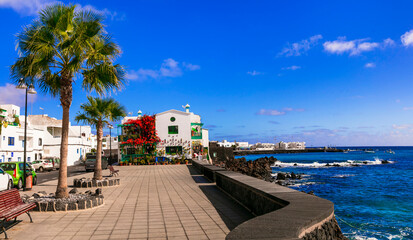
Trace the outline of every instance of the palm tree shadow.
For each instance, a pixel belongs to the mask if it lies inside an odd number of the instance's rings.
[[[198,185],[201,190],[211,203],[214,207],[229,230],[233,229],[240,224],[254,217],[251,213],[231,198],[225,193],[220,190],[214,183],[210,181],[197,171],[195,167],[191,165],[187,165],[189,171],[193,179]]]

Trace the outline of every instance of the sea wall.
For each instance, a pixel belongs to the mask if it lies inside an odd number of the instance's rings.
[[[203,175],[212,181],[223,191],[254,214],[256,217],[241,224],[234,229],[227,235],[226,239],[346,239],[342,234],[340,229],[334,217],[334,204],[327,200],[272,183],[268,182],[236,172],[230,171],[202,162],[196,160],[192,160],[192,165],[198,169]]]

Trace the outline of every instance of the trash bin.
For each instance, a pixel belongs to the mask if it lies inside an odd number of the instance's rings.
[[[32,172],[26,172],[26,190],[30,190],[32,189],[33,181]]]

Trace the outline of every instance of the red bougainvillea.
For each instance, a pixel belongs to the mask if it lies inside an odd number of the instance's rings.
[[[137,146],[142,145],[154,145],[161,141],[157,134],[155,124],[155,116],[145,115],[138,119],[131,119],[124,123],[123,126],[125,132],[128,132],[127,136],[129,137],[126,141],[124,138],[120,145],[133,145]]]

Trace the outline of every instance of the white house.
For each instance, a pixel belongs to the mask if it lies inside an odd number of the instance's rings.
[[[208,130],[203,128],[203,124],[201,121],[201,117],[189,111],[190,107],[187,103],[185,107],[185,112],[176,110],[170,110],[156,114],[156,130],[161,141],[157,146],[157,150],[165,153],[165,156],[177,154],[179,155],[184,154],[188,158],[199,156],[205,156],[208,154],[209,138],[209,134]]]
[[[164,156],[178,156],[185,155],[185,157],[189,159],[196,156],[201,156],[205,157],[208,153],[209,139],[209,133],[208,129],[203,128],[203,124],[201,121],[201,117],[189,111],[190,106],[187,104],[185,107],[185,112],[172,109],[167,111],[156,114],[155,121],[155,125],[158,136],[162,141],[157,145],[157,150]],[[141,117],[142,112],[138,111],[138,116],[130,116],[126,117],[122,120],[122,124],[131,119],[136,119]]]
[[[24,151],[24,116],[20,116],[20,107],[10,104],[0,105],[0,162],[19,161],[23,161]],[[44,131],[35,127],[30,125],[27,128],[27,147],[26,152],[28,162],[43,158]]]
[[[27,161],[32,161],[48,157],[60,158],[60,151],[62,127],[62,121],[45,115],[29,115],[27,118]],[[0,137],[0,162],[11,161],[23,161],[24,149],[24,116],[20,116],[20,107],[10,104],[6,105],[0,105],[0,122],[2,123]],[[90,126],[70,126],[69,127],[68,152],[68,165],[74,165],[81,159],[91,150],[91,130]]]
[[[44,157],[60,158],[60,151],[62,128],[62,120],[58,120],[55,118],[50,117],[46,115],[28,115],[28,121],[29,125],[37,129],[42,129],[44,136],[44,144],[43,142]],[[73,126],[69,123],[68,155],[68,166],[77,164],[81,160],[85,158],[86,154],[91,151],[92,145],[92,135],[90,126]]]

